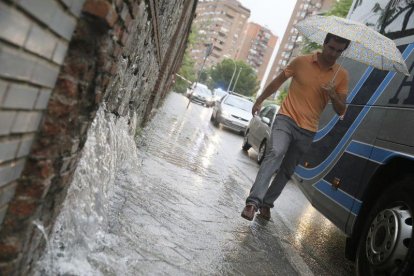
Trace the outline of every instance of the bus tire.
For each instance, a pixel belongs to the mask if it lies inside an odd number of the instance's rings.
[[[364,225],[361,237],[358,244],[356,259],[356,274],[360,276],[376,275],[413,275],[414,271],[414,251],[413,228],[414,200],[412,196],[414,191],[414,176],[406,176],[403,180],[397,182],[389,189],[384,192],[376,202],[371,209]]]

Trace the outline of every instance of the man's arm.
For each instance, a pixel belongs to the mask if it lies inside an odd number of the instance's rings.
[[[335,111],[339,116],[344,115],[346,108],[346,95],[344,94],[340,94],[335,92],[332,96],[330,96],[333,107]]]
[[[254,115],[260,111],[262,102],[271,95],[278,90],[283,83],[288,79],[285,75],[286,74],[282,71],[263,91],[261,95],[256,99],[256,101],[253,106],[252,110],[252,114]]]
[[[328,95],[332,103],[333,108],[336,113],[340,116],[344,114],[346,109],[346,95],[341,93],[336,93],[335,88],[333,84],[330,83],[322,87],[322,90],[325,91]]]

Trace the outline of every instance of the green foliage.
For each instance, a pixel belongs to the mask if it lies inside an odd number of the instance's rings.
[[[330,10],[323,14],[324,15],[328,16],[332,15],[344,18],[346,17],[352,4],[353,0],[337,0],[336,2]],[[316,50],[321,49],[321,46],[305,38],[304,41],[304,45],[302,49],[302,54],[308,54],[313,52]]]
[[[176,77],[176,81],[173,88],[174,91],[180,93],[185,93],[187,89],[190,85],[189,81],[193,83],[196,79],[196,75],[194,69],[194,62],[191,58],[187,52],[184,55],[182,64],[178,74],[188,80],[188,81],[187,81],[181,78],[180,77]]]
[[[206,84],[208,82],[209,76],[208,72],[204,70],[200,72],[199,81],[200,82]]]
[[[259,83],[257,79],[257,75],[253,68],[249,65],[242,61],[235,61],[231,59],[224,59],[222,62],[213,67],[209,69],[209,74],[211,78],[210,87],[218,88],[219,87],[226,91],[234,73],[233,81],[230,90],[246,96],[250,96],[254,95],[259,88]],[[235,88],[232,87],[236,84]]]
[[[286,97],[288,93],[288,89],[285,88],[281,90],[280,91],[277,96],[276,101],[277,104],[280,105],[281,105],[283,101]]]
[[[352,4],[353,0],[340,0],[336,2],[332,8],[332,9],[325,13],[326,16],[332,15],[344,18],[346,17]]]
[[[288,89],[289,89],[291,83],[291,79],[289,79],[280,87],[279,92],[276,96],[276,103],[280,106],[286,97],[288,93]]]
[[[199,37],[198,31],[196,27],[193,25],[187,41],[187,47],[184,54],[182,63],[178,74],[187,80],[177,77],[174,85],[173,90],[179,93],[185,93],[190,84],[188,81],[192,82],[196,81],[197,75],[194,68],[195,63],[193,59],[192,59],[190,55],[190,51],[194,44],[198,41]]]
[[[301,51],[302,54],[308,54],[313,53],[313,52],[322,48],[320,45],[307,39],[308,38],[304,38],[304,44]]]

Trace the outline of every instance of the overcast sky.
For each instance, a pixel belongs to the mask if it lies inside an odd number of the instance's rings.
[[[275,35],[279,37],[279,41],[283,38],[284,32],[292,13],[296,0],[239,0],[242,5],[250,9],[251,13],[249,20],[255,23],[257,23],[270,29]]]

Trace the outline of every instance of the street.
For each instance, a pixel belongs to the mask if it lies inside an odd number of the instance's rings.
[[[241,150],[242,136],[229,130],[215,127],[210,121],[211,109],[192,103],[186,108],[188,101],[186,97],[172,92],[167,97],[164,104],[146,128],[141,131],[137,140],[138,152],[124,142],[115,143],[126,151],[119,152],[108,161],[101,160],[95,165],[91,164],[103,150],[110,150],[113,138],[100,142],[98,138],[86,145],[86,152],[74,182],[75,187],[69,192],[66,205],[61,214],[48,253],[43,258],[38,271],[45,274],[49,271],[60,274],[89,275],[353,275],[353,264],[344,258],[345,236],[334,226],[314,209],[297,187],[289,183],[271,211],[272,219],[268,222],[256,217],[251,223],[240,216],[246,197],[257,172],[256,153],[251,149],[247,155]],[[102,184],[98,191],[90,186],[88,180]],[[104,137],[104,130],[96,124],[93,129]],[[121,131],[111,129],[112,133]]]
[[[165,188],[169,190],[167,194],[178,195],[180,204],[174,207],[172,213],[185,220],[195,222],[195,228],[203,232],[189,236],[188,246],[197,248],[209,243],[212,249],[204,248],[203,266],[206,274],[222,273],[227,274],[292,275],[353,275],[351,265],[344,257],[345,238],[340,231],[314,209],[297,187],[291,184],[287,185],[281,197],[275,202],[275,206],[272,210],[272,219],[269,223],[257,217],[252,223],[240,218],[240,212],[244,206],[244,202],[259,167],[255,160],[257,155],[252,148],[247,156],[241,149],[242,136],[224,128],[217,129],[210,122],[211,109],[192,103],[187,111],[184,107],[188,99],[173,93],[168,97],[164,107],[151,124],[152,127],[146,137],[151,137],[152,144],[144,138],[144,147],[157,167],[166,162],[167,171],[175,171],[176,187],[171,187],[167,176]],[[164,198],[169,204],[164,205],[168,209],[177,204],[175,200]],[[210,252],[216,257],[211,259],[207,256]],[[198,255],[197,250],[193,250],[194,255]]]

